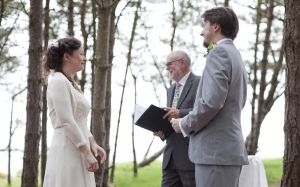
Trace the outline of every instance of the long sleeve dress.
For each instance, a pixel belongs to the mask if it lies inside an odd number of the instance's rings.
[[[75,89],[67,78],[62,73],[54,72],[51,82],[49,81],[47,92],[47,99],[50,118],[54,129],[51,146],[48,153],[44,182],[43,187],[95,187],[94,173],[87,170],[85,160],[79,150],[80,145],[89,144],[89,138],[91,134],[87,127],[87,117],[90,110],[90,105],[81,92]]]

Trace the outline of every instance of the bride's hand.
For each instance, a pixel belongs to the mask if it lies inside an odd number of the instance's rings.
[[[91,152],[89,154],[85,155],[84,154],[87,165],[87,170],[91,172],[95,172],[99,167],[97,159],[95,158]]]
[[[96,171],[99,167],[97,159],[96,159],[92,153],[87,145],[86,144],[81,146],[80,145],[79,149],[83,156],[85,160],[87,169],[88,171],[92,172]]]
[[[93,143],[91,147],[94,154],[96,158],[97,158],[99,155],[101,159],[101,163],[103,163],[106,159],[106,154],[105,150],[96,143]]]

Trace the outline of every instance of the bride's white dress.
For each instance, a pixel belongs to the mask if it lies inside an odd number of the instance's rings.
[[[86,169],[86,164],[84,159],[79,150],[79,146],[83,145],[87,143],[89,146],[89,137],[91,134],[87,127],[87,117],[90,110],[90,105],[81,92],[75,89],[67,78],[61,73],[57,72],[53,74],[52,81],[49,81],[47,92],[47,99],[50,118],[54,129],[51,146],[49,150],[43,187],[95,187],[94,173],[90,172]]]

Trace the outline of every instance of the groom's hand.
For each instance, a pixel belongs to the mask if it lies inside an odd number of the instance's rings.
[[[176,133],[181,133],[181,128],[180,130],[179,123],[180,119],[176,119],[172,118],[170,122],[171,122],[173,128]]]

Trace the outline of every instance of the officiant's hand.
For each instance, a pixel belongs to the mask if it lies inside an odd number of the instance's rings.
[[[168,107],[164,107],[166,108],[162,108],[168,112],[163,116],[163,119],[166,119],[166,117],[169,121],[173,118],[179,118],[179,110],[175,108]]]
[[[156,136],[160,137],[161,140],[165,140],[165,136],[163,132],[161,131],[157,131],[159,132],[154,132],[153,135]]]
[[[181,130],[179,124],[180,119],[173,119],[175,118],[171,119],[171,121],[170,121],[175,132],[177,133],[181,133]]]

